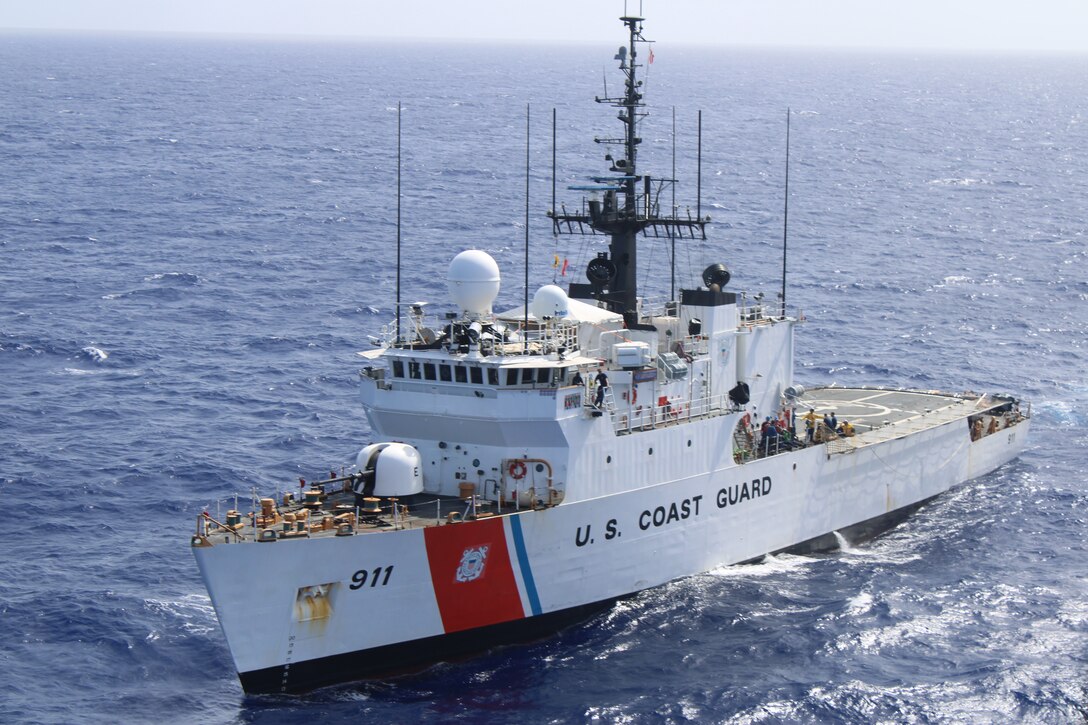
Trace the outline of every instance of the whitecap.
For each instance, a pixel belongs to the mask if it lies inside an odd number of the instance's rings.
[[[193,593],[185,595],[176,600],[144,599],[144,604],[149,610],[163,614],[180,622],[181,628],[190,634],[205,635],[213,633],[217,628],[214,610],[208,597]]]
[[[81,349],[89,358],[95,362],[101,362],[105,360],[109,357],[109,353],[97,347],[91,346],[88,346]]]
[[[991,183],[982,179],[966,178],[945,178],[931,180],[927,183],[934,185],[951,186],[962,186],[985,185]]]
[[[846,610],[847,614],[855,616],[868,612],[873,607],[873,597],[871,593],[863,591],[848,600]]]
[[[758,577],[771,576],[809,566],[819,560],[811,557],[787,554],[766,555],[759,563],[730,565],[716,568],[706,573],[712,576],[723,577]]]
[[[144,282],[149,282],[158,281],[191,285],[199,284],[202,280],[198,275],[192,273],[180,272],[168,272],[166,273],[159,273],[148,276],[144,278]]]

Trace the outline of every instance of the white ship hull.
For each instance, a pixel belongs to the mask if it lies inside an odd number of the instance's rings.
[[[398,671],[551,630],[620,597],[683,577],[800,545],[861,524],[876,527],[898,512],[906,511],[964,481],[987,473],[1018,455],[1027,434],[1029,420],[974,442],[962,416],[946,423],[832,454],[822,445],[737,465],[732,462],[703,474],[686,476],[624,493],[461,523],[366,535],[199,547],[193,550],[247,691],[300,691],[335,682]],[[689,438],[709,440],[728,427],[718,418],[631,437],[646,447],[686,449]],[[321,590],[318,605],[302,600],[300,592]]]

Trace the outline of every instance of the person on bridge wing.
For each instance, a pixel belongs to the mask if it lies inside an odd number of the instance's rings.
[[[602,366],[595,377],[596,388],[595,405],[600,409],[603,405],[605,394],[608,387],[608,379]]]

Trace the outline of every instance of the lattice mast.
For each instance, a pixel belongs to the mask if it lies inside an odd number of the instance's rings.
[[[565,208],[549,211],[556,234],[605,234],[610,236],[609,251],[600,253],[587,264],[586,276],[590,283],[571,283],[570,297],[603,301],[610,310],[624,315],[629,327],[637,325],[637,236],[705,238],[705,226],[709,219],[687,214],[681,218],[673,208],[662,214],[658,204],[664,189],[677,182],[673,179],[657,179],[638,173],[637,156],[642,139],[638,135],[638,121],[646,115],[638,72],[638,45],[650,43],[642,35],[643,17],[625,16],[620,18],[629,31],[628,45],[620,47],[615,57],[625,77],[623,97],[597,97],[595,102],[608,104],[619,109],[618,118],[624,126],[624,138],[594,138],[596,143],[623,147],[625,158],[614,158],[610,152],[605,157],[614,175],[592,178],[593,184],[570,186],[572,190],[591,192],[575,213]]]

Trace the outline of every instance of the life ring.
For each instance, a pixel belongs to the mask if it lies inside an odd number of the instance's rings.
[[[520,460],[514,460],[509,466],[508,470],[511,477],[516,480],[523,479],[527,473],[527,468],[524,462]]]
[[[637,387],[632,387],[631,396],[631,403],[633,404],[637,403],[638,396],[637,391]]]

